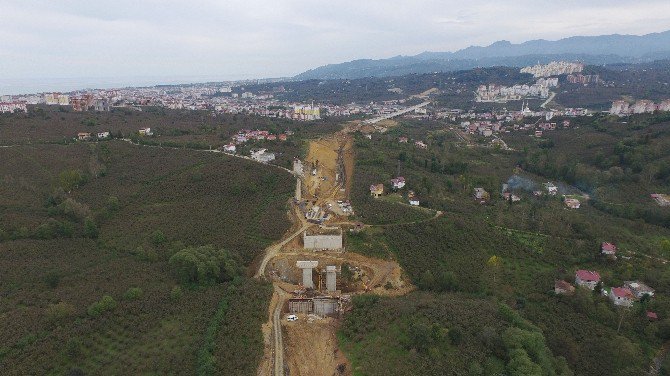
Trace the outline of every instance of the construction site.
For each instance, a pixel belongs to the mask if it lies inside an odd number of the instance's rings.
[[[258,370],[258,375],[351,375],[353,371],[345,355],[339,351],[336,333],[341,317],[350,309],[353,295],[367,293],[392,296],[405,294],[414,288],[407,280],[397,262],[366,257],[359,254],[346,252],[345,230],[364,226],[348,221],[354,210],[349,203],[354,165],[353,140],[349,133],[354,125],[349,123],[343,131],[331,136],[311,141],[305,160],[294,160],[292,172],[296,178],[296,188],[291,215],[294,224],[282,241],[268,248],[258,268],[257,277],[273,281],[275,292],[268,314],[270,319],[263,327],[266,346],[263,362]]]

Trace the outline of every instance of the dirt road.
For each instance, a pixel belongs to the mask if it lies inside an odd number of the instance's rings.
[[[308,229],[312,224],[305,222],[300,215],[294,214],[293,217],[297,217],[300,219],[301,227],[296,231],[292,233],[286,237],[281,241],[270,246],[264,251],[264,256],[260,263],[259,267],[254,276],[256,278],[260,278],[264,276],[265,270],[269,261],[277,255],[281,249],[283,247],[288,243]]]
[[[287,294],[279,287],[275,284],[274,289],[279,298],[273,314],[273,327],[274,349],[273,375],[277,376],[284,375],[285,364],[284,363],[284,348],[281,321],[281,314],[282,308],[287,297]]]
[[[318,205],[322,205],[328,200],[347,200],[350,194],[354,163],[353,148],[353,138],[345,132],[339,132],[331,136],[326,137],[310,142],[308,154],[305,160],[309,168],[304,177],[305,183],[305,199],[316,200]]]

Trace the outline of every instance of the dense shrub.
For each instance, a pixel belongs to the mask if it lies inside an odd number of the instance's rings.
[[[117,302],[109,295],[105,295],[98,301],[93,303],[88,307],[87,312],[90,316],[95,317],[99,316],[105,312],[113,310],[117,306]]]
[[[142,296],[143,292],[141,288],[137,287],[131,287],[124,293],[123,298],[126,300],[136,300],[140,298]]]
[[[48,320],[55,321],[70,317],[75,313],[75,307],[70,304],[64,302],[60,302],[55,304],[51,304],[46,308],[45,314]]]

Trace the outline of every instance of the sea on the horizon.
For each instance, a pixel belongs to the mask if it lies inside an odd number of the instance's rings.
[[[171,77],[138,77],[116,78],[44,78],[12,79],[0,78],[0,95],[15,95],[32,94],[50,92],[69,92],[87,89],[105,89],[131,87],[139,87],[159,85],[182,84],[210,82],[222,82],[246,79],[235,77],[236,78],[216,76],[173,76]]]

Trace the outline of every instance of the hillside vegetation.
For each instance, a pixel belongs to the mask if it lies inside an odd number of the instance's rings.
[[[272,290],[270,285],[248,280],[246,268],[261,250],[287,231],[286,209],[295,184],[290,175],[275,168],[224,155],[185,149],[165,149],[131,145],[121,141],[92,143],[24,145],[0,149],[0,159],[12,162],[0,164],[0,296],[0,339],[0,367],[6,375],[47,374],[216,374],[223,372],[253,375],[264,348],[259,325],[264,322]],[[204,268],[192,259],[194,252],[213,258]],[[201,277],[189,278],[190,270],[203,271]]]
[[[593,118],[576,129],[547,132],[545,141],[521,133],[505,136],[507,142],[518,151],[503,151],[487,146],[476,137],[470,147],[463,144],[445,124],[407,120],[383,135],[374,134],[372,139],[356,138],[357,168],[363,171],[354,180],[354,204],[367,208],[369,179],[385,183],[388,193],[390,177],[400,174],[408,180],[406,188],[373,201],[379,213],[371,216],[359,213],[363,221],[377,224],[380,218],[393,218],[398,225],[370,229],[349,236],[349,250],[397,259],[414,283],[423,291],[402,297],[356,301],[351,318],[347,318],[339,334],[356,370],[363,374],[472,374],[476,375],[569,374],[567,367],[576,375],[644,375],[661,344],[670,338],[670,277],[663,262],[652,257],[670,258],[667,208],[657,207],[648,194],[670,190],[665,174],[667,124],[642,116],[632,124],[618,124],[611,119]],[[656,295],[626,310],[617,309],[607,298],[580,288],[574,296],[555,296],[553,289],[555,279],[573,280],[576,269],[598,270],[605,286],[621,286],[625,280],[641,280],[656,289]],[[573,211],[566,208],[559,197],[534,197],[531,191],[550,180],[574,192],[589,192],[591,200],[580,197],[582,208]],[[401,224],[424,213],[420,209],[401,206],[391,196],[404,197],[410,188],[421,197],[421,206],[445,212],[442,217],[415,224]],[[523,200],[511,204],[500,197],[501,185],[514,175],[521,176],[536,188],[519,186],[516,192]],[[619,246],[619,257],[615,262],[598,255],[602,241],[612,241]],[[482,206],[472,198],[473,187],[485,187],[492,199]],[[401,135],[428,143],[427,151],[397,141]],[[535,349],[522,346],[529,359],[512,344],[520,338],[534,343]],[[647,309],[658,313],[661,321],[651,322],[644,316]]]

